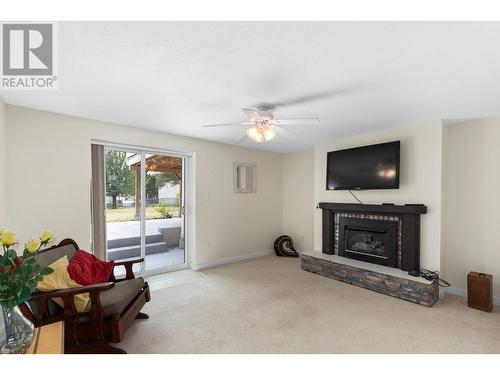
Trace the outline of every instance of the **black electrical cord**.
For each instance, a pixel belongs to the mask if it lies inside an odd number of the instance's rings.
[[[432,271],[425,269],[420,269],[419,274],[419,276],[427,280],[432,281],[436,281],[440,287],[450,287],[451,285],[450,283],[445,280],[441,279],[439,276],[439,272],[437,271]]]
[[[353,190],[349,190],[350,194],[361,204],[363,204],[363,202],[356,197],[356,195],[351,191]]]

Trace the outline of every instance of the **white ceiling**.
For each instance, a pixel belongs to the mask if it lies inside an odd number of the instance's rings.
[[[281,152],[300,150],[322,141],[385,128],[412,125],[432,120],[486,117],[500,114],[500,23],[447,22],[174,22],[65,22],[58,25],[59,90],[55,91],[3,91],[1,95],[7,103],[228,143],[236,143],[243,128],[202,128],[204,124],[238,122],[246,119],[240,108],[265,103],[301,102],[278,107],[274,113],[277,118],[318,117],[322,124],[293,129],[300,135],[294,141],[277,137],[266,145],[244,141],[246,146]]]

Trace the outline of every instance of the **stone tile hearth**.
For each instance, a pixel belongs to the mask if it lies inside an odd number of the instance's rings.
[[[399,269],[387,267],[338,256],[312,251],[301,254],[301,268],[304,270],[384,294],[428,307],[432,306],[439,299],[439,288],[436,283],[420,278],[414,277]]]

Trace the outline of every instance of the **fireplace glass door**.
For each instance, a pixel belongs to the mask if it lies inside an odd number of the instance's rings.
[[[338,255],[372,263],[380,264],[392,267],[397,267],[397,223],[392,221],[341,217],[339,221],[339,242]]]
[[[368,229],[360,227],[348,227],[345,234],[347,241],[347,245],[345,251],[354,252],[361,254],[365,254],[369,256],[378,257],[383,259],[387,259],[385,240],[385,236],[386,232],[384,230]]]

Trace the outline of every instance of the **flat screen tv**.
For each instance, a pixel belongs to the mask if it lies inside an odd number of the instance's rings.
[[[337,151],[328,152],[327,157],[327,165],[326,190],[351,190],[374,189],[399,189],[400,149],[400,141],[391,142]]]

